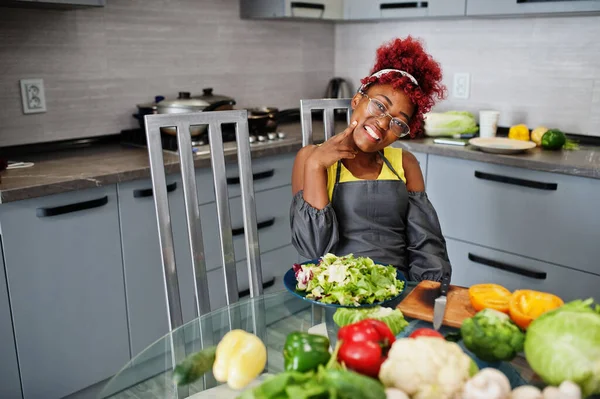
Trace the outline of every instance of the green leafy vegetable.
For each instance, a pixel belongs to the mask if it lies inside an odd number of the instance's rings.
[[[470,112],[464,111],[450,111],[442,113],[434,113],[432,112],[425,115],[425,131],[428,136],[439,136],[459,134],[475,133],[478,131],[478,127],[475,118]]]
[[[396,267],[377,264],[371,259],[367,257],[355,257],[351,254],[341,257],[331,254],[325,254],[317,264],[294,265],[294,269],[297,283],[295,288],[299,291],[306,291],[308,299],[314,299],[327,304],[338,304],[352,306],[384,301],[400,294],[404,287],[404,282],[397,279]]]
[[[528,328],[524,347],[527,361],[533,370],[547,383],[553,385],[558,385],[564,381],[570,380],[580,386],[584,397],[600,393],[600,310],[597,305],[595,309],[592,308],[593,299],[583,300],[578,300],[570,302],[557,309],[545,313],[532,322]]]
[[[466,347],[482,360],[490,362],[497,361],[508,361],[513,359],[518,352],[522,351],[525,337],[524,333],[511,321],[508,315],[493,309],[486,308],[479,312],[474,316],[463,321],[460,331],[464,343]]]
[[[384,307],[377,306],[370,308],[355,309],[349,308],[341,308],[337,309],[333,316],[334,322],[340,327],[342,327],[366,319],[375,319],[386,323],[393,333],[395,335],[399,334],[408,324],[400,310]]]

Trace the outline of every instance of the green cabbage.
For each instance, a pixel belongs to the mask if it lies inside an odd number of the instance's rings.
[[[600,310],[597,305],[595,311],[592,307],[592,298],[584,301],[578,300],[567,303],[561,307],[543,314],[532,322],[528,328],[524,345],[526,358],[531,367],[547,384],[558,385],[564,381],[569,380],[580,386],[584,397],[600,393]]]
[[[478,127],[475,118],[470,112],[464,111],[449,111],[442,113],[429,113],[425,115],[425,131],[428,136],[437,136],[461,134],[475,133],[478,131]]]
[[[394,309],[385,307],[375,306],[376,307],[358,309],[346,308],[340,308],[334,313],[333,318],[334,322],[340,327],[355,323],[365,319],[375,319],[386,323],[393,333],[395,335],[399,334],[409,323],[404,318],[402,312],[398,309]]]

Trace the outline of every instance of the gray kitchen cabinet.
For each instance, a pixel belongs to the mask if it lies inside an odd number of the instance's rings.
[[[261,253],[261,264],[263,275],[263,281],[269,284],[276,284],[279,289],[283,289],[282,279],[285,273],[296,261],[297,253],[295,249],[292,245],[288,245],[271,251]],[[209,293],[212,310],[226,306],[226,299],[223,269],[209,271],[208,276],[210,290]],[[249,281],[246,260],[236,262],[238,285],[238,289],[243,296],[249,296]]]
[[[418,1],[407,0],[395,1],[387,1],[383,0],[375,1],[353,0],[344,0],[344,20],[376,20],[431,17],[460,16],[465,16],[466,0],[440,0]]]
[[[0,241],[0,381],[3,381],[0,385],[0,398],[22,398],[15,344],[14,334],[5,274],[4,264],[2,255],[1,240]]]
[[[596,12],[600,11],[600,1],[594,0],[467,0],[466,15],[471,16],[517,15],[523,15],[573,13]]]
[[[6,5],[20,7],[18,6],[33,8],[37,7],[52,8],[69,8],[92,7],[104,7],[106,4],[106,0],[0,0],[0,6]]]
[[[242,19],[273,19],[286,18],[309,19],[334,20],[341,20],[343,16],[344,5],[342,0],[317,0],[303,1],[281,0],[240,0],[240,15]]]
[[[111,377],[129,360],[129,348],[119,225],[116,186],[107,186],[0,205],[0,217],[5,263],[24,398],[60,398]]]
[[[146,179],[118,184],[119,209],[123,257],[130,339],[132,356],[136,355],[153,342],[168,333],[168,322],[164,286],[163,267],[161,261],[160,248],[151,180]],[[195,300],[195,291],[188,237],[183,192],[180,176],[167,176],[167,189],[175,249],[175,253],[184,322],[190,321],[196,317]]]
[[[269,190],[260,191],[255,194],[260,251],[265,252],[287,245],[291,243],[291,234],[289,222],[289,208],[292,199],[291,186],[287,185]],[[218,228],[215,203],[200,206],[206,262],[209,271],[221,266],[219,245]],[[243,230],[243,222],[241,197],[230,198],[230,210],[235,256],[236,262],[246,258]]]
[[[512,291],[519,289],[532,289],[555,294],[562,298],[565,302],[577,299],[594,298],[596,302],[600,300],[600,276],[567,268],[504,252],[452,239],[447,239],[447,248],[453,269],[452,278],[452,284],[467,287],[474,284],[487,283],[494,283],[502,285]]]
[[[428,154],[427,189],[430,198],[438,213],[443,233],[447,237],[599,275],[600,267],[597,261],[600,257],[600,215],[597,211],[597,198],[600,198],[600,185],[596,179],[544,172]]]
[[[253,183],[255,192],[266,190],[291,184],[291,177],[295,154],[281,154],[262,158],[252,159]],[[213,177],[212,172],[210,168],[202,168],[196,170],[196,181],[199,205],[207,204],[215,201]],[[239,171],[237,163],[228,163],[226,166],[226,173],[228,184],[228,192],[229,198],[240,197],[241,191],[239,177]]]

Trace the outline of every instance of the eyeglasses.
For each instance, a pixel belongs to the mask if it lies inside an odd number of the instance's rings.
[[[389,128],[398,138],[404,137],[410,133],[410,129],[407,123],[397,118],[392,117],[389,113],[387,107],[380,101],[374,98],[370,98],[367,94],[363,92],[362,95],[366,97],[369,101],[367,108],[368,112],[373,116],[380,118],[385,116],[391,119],[390,123]]]

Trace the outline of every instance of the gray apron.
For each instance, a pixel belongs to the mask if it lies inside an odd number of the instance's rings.
[[[391,171],[397,176],[399,180],[367,180],[361,181],[339,182],[342,164],[338,161],[331,203],[336,215],[339,227],[339,240],[335,248],[335,254],[339,256],[351,253],[357,256],[369,257],[377,262],[393,265],[408,276],[407,246],[406,235],[406,218],[408,207],[408,192],[405,184],[386,158],[379,152],[384,162]]]

